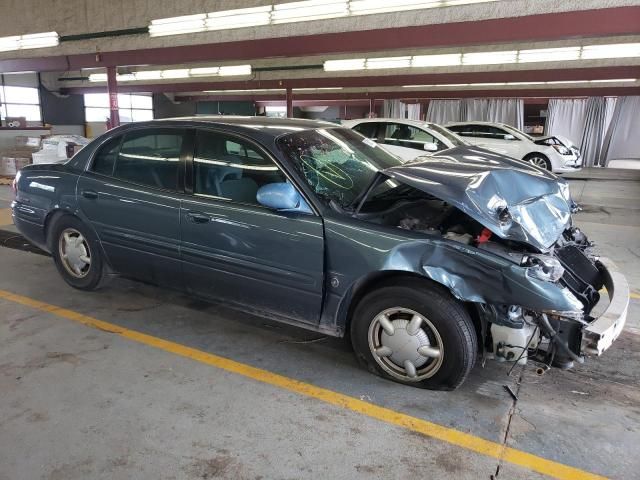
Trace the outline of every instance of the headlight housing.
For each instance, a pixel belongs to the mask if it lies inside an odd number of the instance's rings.
[[[522,258],[521,265],[526,268],[526,274],[530,277],[549,282],[557,282],[563,275],[565,270],[561,264],[556,258],[547,255],[533,254],[526,255]]]
[[[565,146],[561,145],[552,145],[552,146],[556,151],[562,155],[571,155],[572,153],[570,149]]]

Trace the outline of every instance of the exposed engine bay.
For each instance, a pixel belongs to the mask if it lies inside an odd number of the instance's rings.
[[[485,304],[471,304],[477,309],[482,328],[483,357],[520,364],[532,361],[540,364],[542,373],[552,366],[569,368],[576,362],[584,362],[583,339],[582,329],[592,321],[591,312],[600,299],[599,291],[603,286],[603,274],[592,244],[580,230],[574,227],[568,227],[548,250],[541,251],[525,243],[503,239],[456,207],[423,192],[409,188],[402,188],[395,197],[373,198],[357,213],[358,218],[387,226],[418,232],[465,244],[504,258],[526,269],[529,276],[547,282],[551,282],[568,291],[577,299],[582,308],[574,311],[533,311],[519,305]]]

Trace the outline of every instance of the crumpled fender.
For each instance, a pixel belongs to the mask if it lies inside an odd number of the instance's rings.
[[[445,286],[460,300],[478,303],[518,305],[532,310],[581,311],[583,306],[568,289],[549,282],[545,282],[526,275],[526,269],[499,256],[456,242],[442,239],[427,242],[417,241],[400,244],[389,252],[383,267],[384,270],[407,271],[417,273]]]

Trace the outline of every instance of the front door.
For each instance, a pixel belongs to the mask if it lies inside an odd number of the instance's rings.
[[[182,176],[178,174],[180,166],[184,167],[184,159],[180,161],[185,135],[185,130],[166,128],[145,128],[135,130],[108,140],[97,152],[89,169],[79,179],[77,192],[81,213],[93,225],[110,263],[118,273],[155,284],[176,287],[181,285],[181,266],[179,256],[180,232],[180,202],[183,195]]]
[[[220,132],[202,130],[197,133],[193,164],[193,196],[183,202],[181,211],[183,267],[187,289],[200,296],[227,301],[247,309],[310,324],[318,324],[322,304],[324,269],[324,249],[323,224],[320,217],[312,214],[277,212],[261,206],[256,199],[257,190],[262,186],[271,183],[289,181],[276,164],[260,147],[245,139]]]

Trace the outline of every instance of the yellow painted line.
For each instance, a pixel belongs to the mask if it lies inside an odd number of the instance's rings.
[[[0,226],[6,226],[11,225],[14,223],[13,222],[11,214],[11,210],[10,208],[6,208],[4,209],[0,209]]]
[[[6,291],[0,289],[0,298],[55,315],[104,331],[109,332],[139,343],[159,349],[237,374],[270,385],[350,410],[381,421],[413,431],[486,456],[498,459],[557,479],[576,480],[586,480],[605,479],[604,477],[512,448],[463,432],[414,417],[355,398],[238,362],[116,325],[70,310]]]
[[[635,299],[640,299],[640,294],[632,292],[630,294],[630,298]]]

